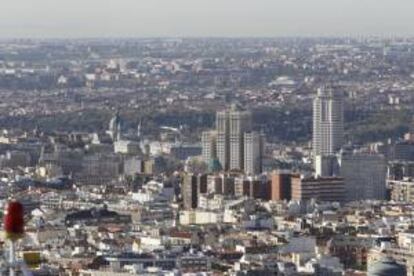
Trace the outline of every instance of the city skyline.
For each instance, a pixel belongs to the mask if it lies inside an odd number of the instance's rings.
[[[287,2],[278,0],[240,1],[233,0],[223,1],[214,0],[206,1],[175,0],[168,3],[160,0],[151,1],[145,0],[136,1],[126,0],[121,2],[112,0],[101,1],[91,0],[86,3],[80,0],[62,1],[40,0],[32,4],[6,0],[0,12],[0,38],[72,38],[95,37],[242,37],[317,36],[413,36],[414,32],[411,27],[414,23],[410,11],[414,9],[414,3],[402,0],[393,1],[387,0],[382,1],[368,0],[359,1],[353,0],[338,0],[334,1],[322,0],[305,1],[297,0]]]
[[[381,275],[402,276],[414,274],[414,37],[401,38],[395,34],[411,34],[413,4],[403,0],[290,0],[169,0],[87,0],[39,0],[31,2],[3,0],[0,21],[0,275],[72,275],[87,276],[110,275],[273,275],[322,276]],[[354,36],[369,33],[382,36]]]

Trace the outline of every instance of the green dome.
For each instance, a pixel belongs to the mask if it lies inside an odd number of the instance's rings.
[[[215,172],[220,172],[222,169],[222,167],[218,159],[214,158],[212,159],[211,159],[208,165],[208,171],[212,173]]]

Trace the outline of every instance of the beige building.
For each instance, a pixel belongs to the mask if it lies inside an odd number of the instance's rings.
[[[291,180],[291,184],[292,192],[291,190],[292,200],[304,201],[308,200],[315,199],[323,201],[328,201],[343,202],[345,199],[345,187],[343,178],[335,177],[321,177],[317,178],[311,177],[307,178],[299,175],[294,175]]]
[[[399,180],[388,180],[387,183],[388,187],[391,188],[391,199],[397,202],[405,202],[414,203],[414,179],[406,178],[407,179]]]

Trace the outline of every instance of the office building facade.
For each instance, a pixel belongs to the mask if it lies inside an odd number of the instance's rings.
[[[350,153],[348,154],[343,154],[340,158],[340,175],[344,178],[346,185],[346,197],[347,201],[374,199],[381,200],[385,199],[386,193],[386,185],[387,165],[385,157],[379,154],[363,153]]]
[[[303,177],[299,175],[293,175],[291,181],[292,185],[292,189],[291,193],[292,197],[292,200],[301,201],[308,201],[313,199],[323,201],[343,202],[346,199],[345,194],[345,186],[344,179],[339,177]]]
[[[291,182],[293,174],[289,172],[273,172],[271,175],[270,189],[269,194],[269,200],[275,201],[284,200],[290,200],[291,198],[291,187],[292,183]]]
[[[263,154],[264,136],[257,132],[248,132],[244,134],[244,163],[243,167],[246,174],[250,174],[253,175],[258,174],[262,172],[262,156]]]
[[[217,139],[217,132],[215,131],[205,131],[203,132],[202,133],[202,139],[201,137],[202,145],[202,157],[204,162],[208,164],[209,164],[212,159],[216,159],[217,157],[217,147],[216,143]]]
[[[184,175],[181,190],[182,188],[182,193],[184,209],[196,209],[198,206],[198,198],[200,193],[207,193],[207,175],[203,174],[190,174],[192,173]]]

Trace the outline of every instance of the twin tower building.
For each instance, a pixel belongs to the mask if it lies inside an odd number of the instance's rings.
[[[212,131],[206,131],[202,133],[202,149],[203,160],[209,164],[209,170],[214,170],[237,171],[252,175],[258,174],[262,172],[262,163],[264,136],[258,132],[252,130],[252,112],[241,109],[238,105],[234,105],[228,110],[217,112],[216,117],[216,130]]]
[[[370,199],[384,199],[386,194],[386,159],[382,155],[362,149],[354,149],[350,147],[344,147],[344,91],[339,87],[328,86],[319,88],[313,102],[313,133],[312,142],[315,173],[315,181],[323,183],[328,182],[332,179],[336,181],[342,181],[343,189],[346,193],[345,200],[350,201]],[[228,110],[217,112],[216,117],[216,130],[202,132],[202,152],[204,161],[209,165],[209,171],[232,171],[243,172],[249,175],[254,175],[262,173],[262,164],[264,137],[261,133],[252,130],[252,113],[234,105]]]

